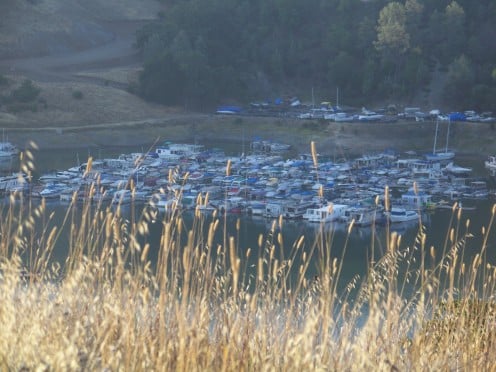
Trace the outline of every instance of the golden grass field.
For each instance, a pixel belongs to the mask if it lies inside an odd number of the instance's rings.
[[[378,261],[369,263],[366,275],[342,286],[340,280],[344,253],[336,254],[331,247],[332,235],[320,234],[314,243],[299,240],[282,255],[276,248],[285,243],[277,228],[283,221],[275,220],[271,231],[260,237],[257,247],[238,247],[235,237],[225,236],[225,244],[215,246],[213,236],[224,218],[217,216],[208,224],[197,208],[192,229],[185,232],[181,212],[173,207],[161,218],[152,211],[144,212],[138,220],[129,221],[117,210],[102,206],[94,214],[90,205],[68,207],[65,221],[70,231],[66,262],[52,263],[51,256],[62,227],[48,228],[50,219],[44,204],[34,205],[21,198],[22,209],[5,204],[0,225],[0,370],[160,370],[202,371],[315,370],[493,370],[496,363],[496,307],[494,302],[496,267],[485,259],[496,207],[482,232],[483,244],[472,260],[464,256],[464,244],[470,233],[470,221],[461,221],[461,214],[453,207],[453,220],[444,247],[425,247],[425,230],[420,227],[414,246],[405,247],[397,233],[390,233],[384,254]],[[141,237],[148,235],[153,220],[163,225],[159,246],[140,245]],[[21,168],[29,173],[33,159],[30,151],[25,151]],[[311,259],[317,260],[318,276],[307,277]],[[245,267],[246,257],[255,258],[255,268]],[[149,260],[151,250],[159,252],[156,265]],[[405,289],[408,285],[417,289],[409,293]],[[198,198],[198,205],[208,202]],[[88,192],[99,186],[96,182]],[[406,273],[399,275],[400,266]]]

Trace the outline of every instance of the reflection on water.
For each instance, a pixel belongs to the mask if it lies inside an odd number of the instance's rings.
[[[18,171],[19,167],[19,164],[18,157],[0,157],[0,174],[6,174]]]
[[[363,279],[372,258],[376,263],[387,250],[387,234],[395,232],[402,236],[400,249],[413,248],[413,256],[419,258],[421,246],[418,239],[419,225],[416,221],[394,224],[351,228],[343,223],[330,223],[326,224],[308,223],[302,220],[290,221],[282,221],[281,227],[278,220],[248,216],[228,215],[221,218],[214,242],[215,247],[222,246],[226,238],[233,237],[237,246],[239,257],[244,258],[243,267],[247,268],[247,275],[254,275],[257,261],[269,241],[274,249],[275,257],[281,260],[287,259],[298,241],[303,235],[304,241],[300,252],[315,253],[306,274],[310,278],[318,274],[319,266],[317,260],[322,251],[339,260],[343,257],[343,266],[340,278],[340,289],[355,278]],[[477,204],[477,210],[461,211],[461,222],[455,218],[451,210],[442,209],[432,213],[422,215],[422,224],[425,228],[426,236],[425,250],[429,251],[431,246],[435,248],[439,258],[440,252],[452,246],[449,239],[451,228],[458,241],[465,236],[467,223],[472,237],[466,238],[463,255],[465,260],[469,260],[479,252],[483,243],[481,232],[483,226],[487,229],[491,214],[491,202],[482,201]],[[46,202],[46,215],[54,214],[45,228],[62,228],[62,232],[55,248],[53,259],[63,264],[66,260],[70,243],[70,228],[61,226],[68,207],[57,202]],[[154,265],[157,260],[163,223],[159,220],[149,224],[149,234],[138,239],[141,244],[150,244],[149,258]],[[129,204],[121,207],[122,219],[129,221],[139,221],[144,206]],[[492,264],[496,264],[496,235],[493,229],[488,240],[487,261]],[[187,245],[187,231],[193,228],[193,212],[183,212],[184,231],[182,244]],[[208,215],[203,217],[205,227],[212,221],[212,217]],[[295,273],[300,264],[301,256],[295,256]],[[252,252],[250,257],[246,258],[248,248]],[[403,275],[400,266],[398,276]],[[81,211],[81,205],[75,209]],[[203,231],[206,240],[207,231]],[[433,261],[426,264],[433,265]]]
[[[245,267],[255,264],[260,253],[259,236],[268,237],[273,229],[276,234],[280,232],[284,243],[280,246],[277,237],[273,241],[278,256],[287,258],[292,248],[300,238],[304,236],[303,250],[309,252],[315,248],[324,250],[337,259],[344,258],[342,280],[344,284],[356,275],[363,276],[372,257],[376,260],[387,251],[387,234],[394,232],[402,236],[401,247],[416,247],[420,249],[418,241],[419,223],[415,221],[394,224],[390,226],[360,227],[355,226],[349,230],[349,226],[343,223],[329,223],[324,225],[299,221],[283,221],[280,227],[278,221],[261,217],[228,215],[220,224],[217,232],[215,245],[223,245],[226,237],[234,237],[241,257],[245,257],[244,253],[250,248],[252,253]],[[470,234],[466,238],[464,257],[469,259],[479,252],[483,243],[481,232],[484,226],[486,230],[491,217],[492,202],[488,199],[475,202],[476,210],[461,210],[461,222],[455,218],[451,209],[441,209],[431,213],[422,215],[421,223],[426,229],[425,249],[435,248],[440,253],[445,247],[450,246],[450,231],[460,239],[465,236],[467,223]],[[49,152],[40,151],[36,156],[36,167],[39,173],[54,169],[66,169],[75,164],[78,158],[85,159],[88,155],[98,157],[112,157],[124,152],[139,151],[139,149],[108,148],[104,150],[94,150],[83,156],[74,151],[60,150]],[[150,235],[140,240],[150,244],[150,259],[155,260],[159,249],[162,224],[158,221],[150,227]],[[68,251],[69,241],[69,230],[67,226],[59,238],[54,258],[60,262],[64,262]],[[58,203],[47,203],[48,213],[54,212],[53,218],[50,222],[50,226],[60,226],[67,207]],[[489,263],[496,264],[496,236],[492,228],[487,249]],[[141,206],[122,206],[123,217],[131,220],[140,218]],[[0,169],[6,173],[16,169],[17,159],[0,159]],[[193,226],[193,213],[184,213],[184,221],[186,230]],[[309,275],[314,275],[319,267],[315,261],[309,268]],[[206,227],[212,218],[207,216]]]

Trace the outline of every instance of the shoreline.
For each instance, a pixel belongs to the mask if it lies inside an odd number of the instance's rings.
[[[192,113],[181,115],[172,115],[168,118],[159,118],[94,125],[68,126],[64,127],[56,126],[33,128],[3,128],[4,139],[16,144],[20,148],[25,148],[30,141],[34,141],[40,149],[59,149],[115,146],[128,147],[145,146],[166,141],[199,143],[212,141],[230,143],[248,143],[256,138],[289,144],[298,151],[309,152],[312,140],[316,143],[318,152],[326,155],[347,154],[366,154],[392,149],[402,152],[409,151],[424,153],[431,151],[434,137],[434,124],[429,122],[365,123],[340,123],[311,120],[286,119],[274,117],[267,118],[236,116],[222,116]],[[458,153],[470,156],[484,156],[496,153],[496,130],[488,124],[464,123],[451,123],[449,147]],[[438,148],[444,148],[444,140],[440,140]]]

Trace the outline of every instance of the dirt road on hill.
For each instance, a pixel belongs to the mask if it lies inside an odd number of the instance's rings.
[[[145,21],[123,21],[121,22],[105,22],[106,30],[109,40],[97,45],[81,50],[76,49],[63,53],[59,53],[40,56],[31,56],[9,59],[0,59],[0,72],[6,75],[20,75],[35,81],[57,82],[55,81],[70,82],[84,78],[76,75],[81,71],[136,67],[140,67],[141,61],[137,51],[133,46],[135,39],[135,32],[144,25]]]

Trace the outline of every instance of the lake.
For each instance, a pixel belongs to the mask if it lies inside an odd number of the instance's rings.
[[[304,249],[309,252],[315,244],[317,237],[324,237],[322,244],[331,250],[331,256],[344,259],[342,278],[344,284],[357,275],[363,276],[371,257],[380,258],[386,250],[386,232],[396,232],[402,236],[402,247],[415,247],[418,233],[418,223],[398,223],[390,226],[380,225],[373,227],[354,227],[348,235],[348,226],[343,223],[322,224],[309,223],[302,220],[288,221],[275,231],[282,234],[284,242],[282,247],[276,246],[278,256],[287,258],[292,246],[304,235]],[[482,244],[481,231],[490,221],[493,202],[488,199],[474,202],[475,210],[462,211],[462,221],[458,222],[454,219],[451,209],[439,209],[422,215],[422,222],[426,230],[426,248],[435,247],[439,255],[447,243],[450,228],[459,227],[459,237],[465,233],[466,219],[470,220],[470,232],[473,236],[466,238],[465,258],[473,257],[480,249]],[[268,236],[274,221],[265,217],[228,215],[222,218],[216,238],[216,244],[223,244],[225,237],[235,237],[241,258],[249,247],[252,251],[251,261],[246,263],[247,268],[256,263],[259,235]],[[80,150],[67,149],[63,150],[37,151],[35,155],[35,176],[55,169],[59,170],[66,169],[76,164],[78,160],[84,162],[90,156],[97,158],[115,157],[122,153],[141,152],[144,148],[131,148],[110,147],[98,149],[91,149],[83,154]],[[151,235],[146,239],[151,245],[150,256],[153,260],[158,249],[161,224],[157,222],[151,229]],[[477,175],[489,177],[479,159],[466,157],[456,160],[463,166],[471,166]],[[48,202],[47,209],[54,212],[53,225],[60,225],[67,207],[57,202]],[[57,248],[55,259],[64,262],[67,246],[67,233],[61,235]],[[492,231],[489,241],[487,260],[492,263],[496,264],[496,234]],[[0,167],[6,173],[18,166],[15,162],[1,162]],[[184,220],[187,227],[192,225],[193,216],[190,212],[184,214]],[[240,145],[235,145],[226,149],[225,144],[220,144],[227,152],[235,153]],[[309,266],[309,277],[317,273],[317,264]],[[131,215],[131,206],[127,206],[122,209],[124,214]],[[136,206],[133,210],[137,217],[140,213],[142,206]],[[494,182],[493,178],[488,178],[489,182]]]

